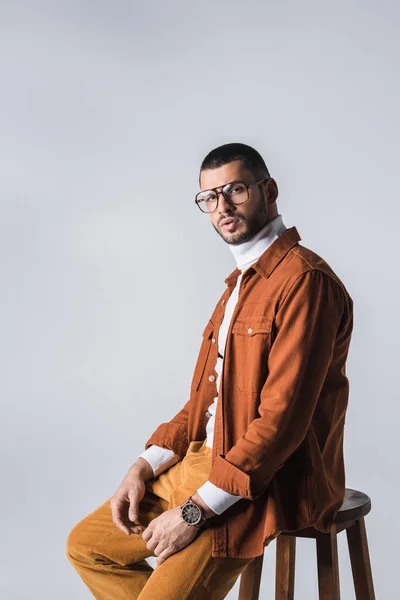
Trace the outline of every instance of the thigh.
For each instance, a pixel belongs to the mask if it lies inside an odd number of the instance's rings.
[[[142,533],[127,535],[117,528],[113,523],[110,502],[112,496],[76,524],[70,532],[67,541],[67,552],[73,557],[86,559],[111,561],[123,565],[133,564],[153,555],[142,538]],[[139,516],[140,522],[145,528],[155,518],[168,508],[168,502],[154,494],[147,489],[139,505]]]
[[[233,586],[241,573],[252,559],[215,558],[211,557],[212,537],[212,529],[209,528],[201,531],[191,543],[181,550],[171,555],[160,565],[155,568],[139,596],[138,600],[183,600],[222,600]]]

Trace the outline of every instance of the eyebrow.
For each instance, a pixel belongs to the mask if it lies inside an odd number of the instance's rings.
[[[241,179],[235,179],[219,186],[218,186],[211,188],[205,188],[204,190],[200,190],[200,191],[217,190],[220,188],[225,187],[225,186],[235,182],[246,183],[246,182]]]

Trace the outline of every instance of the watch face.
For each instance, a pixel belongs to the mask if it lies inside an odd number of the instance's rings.
[[[191,503],[186,504],[182,509],[182,517],[185,522],[189,524],[196,524],[200,521],[201,515],[200,509],[195,505]]]

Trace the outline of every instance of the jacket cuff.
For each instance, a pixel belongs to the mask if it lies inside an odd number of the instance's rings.
[[[238,495],[245,499],[251,500],[255,500],[264,493],[275,474],[275,472],[268,478],[263,474],[263,470],[258,469],[257,472],[252,474],[252,477],[247,473],[228,461],[223,454],[218,454],[216,457],[208,479],[213,484],[231,494]],[[283,465],[283,463],[278,466],[278,471]],[[259,484],[256,484],[256,477],[259,482]]]
[[[173,423],[170,422],[166,423],[162,423],[153,433],[149,439],[145,442],[145,451],[150,446],[154,444],[171,450],[178,456],[179,460],[183,459],[188,449],[189,445],[187,435],[186,425],[181,423]]]
[[[239,501],[242,497],[238,495],[230,494],[223,489],[219,488],[209,481],[206,481],[196,492],[213,512],[219,515],[229,508],[232,505]]]
[[[216,486],[231,494],[240,496],[249,499],[254,499],[251,494],[250,489],[250,476],[233,464],[227,461],[222,454],[218,454],[215,459],[208,480]]]
[[[157,445],[152,445],[148,448],[137,457],[138,459],[141,457],[145,459],[149,463],[153,469],[153,473],[154,477],[156,477],[165,471],[178,462],[178,458],[173,451],[166,448],[163,448]]]

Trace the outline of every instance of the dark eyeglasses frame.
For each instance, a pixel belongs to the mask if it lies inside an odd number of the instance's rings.
[[[260,184],[272,178],[271,177],[267,177],[252,183],[248,184],[240,180],[236,180],[227,183],[222,186],[218,186],[215,188],[210,188],[203,191],[213,191],[217,196],[216,208],[211,211],[203,211],[200,207],[198,202],[197,197],[202,192],[198,192],[195,197],[195,202],[199,209],[203,214],[210,214],[215,211],[218,207],[219,199],[219,195],[222,194],[226,200],[228,202],[233,205],[239,205],[244,203],[249,200],[249,188]],[[227,198],[222,188],[219,192],[218,187],[224,188],[235,183],[240,183],[244,185],[247,189],[247,198],[244,202],[236,203],[231,202],[229,198]]]

